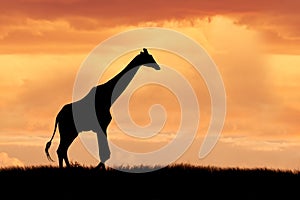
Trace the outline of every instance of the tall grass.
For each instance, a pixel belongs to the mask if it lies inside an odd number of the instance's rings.
[[[261,199],[280,198],[287,199],[292,196],[296,198],[299,197],[298,190],[300,186],[300,171],[260,168],[249,169],[243,168],[222,168],[211,166],[196,166],[185,164],[170,165],[163,168],[159,166],[121,166],[117,169],[108,168],[106,171],[96,169],[92,166],[86,166],[76,163],[72,163],[72,168],[61,168],[50,166],[36,166],[0,168],[1,194],[8,194],[13,197],[18,198],[26,198],[39,197],[55,199],[51,194],[61,194],[68,199],[75,197],[86,199],[93,198],[102,199],[106,196],[110,197],[109,199],[120,197],[127,199],[177,199],[182,196],[186,199],[202,199],[199,197],[208,196],[212,199],[222,197],[222,199],[226,198],[247,199]],[[123,172],[132,170],[137,171],[149,170],[150,169],[154,170],[147,173],[133,173]],[[16,192],[7,192],[13,190]]]

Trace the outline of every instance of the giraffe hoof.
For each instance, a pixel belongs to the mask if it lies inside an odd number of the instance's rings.
[[[106,171],[106,169],[104,163],[100,162],[95,168],[95,169],[99,169],[105,171]]]

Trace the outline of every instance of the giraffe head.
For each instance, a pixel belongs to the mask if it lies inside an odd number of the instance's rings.
[[[154,68],[156,70],[160,70],[160,67],[154,59],[152,55],[149,54],[146,48],[143,48],[143,52],[142,50],[139,55],[137,57],[140,63],[138,64],[143,65],[145,65],[143,66]]]

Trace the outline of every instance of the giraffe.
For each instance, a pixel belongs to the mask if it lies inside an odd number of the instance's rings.
[[[87,95],[81,99],[77,101],[64,105],[57,115],[55,121],[54,130],[51,139],[46,144],[45,151],[47,158],[51,161],[53,161],[49,153],[50,146],[56,132],[56,128],[58,127],[60,134],[60,142],[56,152],[59,160],[59,167],[63,168],[63,161],[65,161],[66,166],[70,168],[67,152],[70,146],[79,133],[83,131],[92,131],[96,133],[100,160],[96,168],[105,170],[105,163],[110,157],[110,152],[107,139],[107,128],[113,118],[109,110],[113,104],[126,88],[137,72],[140,67],[144,66],[160,70],[160,66],[157,64],[152,55],[149,54],[146,48],[145,47],[121,72],[105,83],[93,87]],[[116,85],[120,81],[121,84]]]

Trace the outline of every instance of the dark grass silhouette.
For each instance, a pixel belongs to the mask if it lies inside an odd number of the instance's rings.
[[[109,168],[105,171],[97,170],[93,167],[83,166],[76,163],[69,168],[63,168],[47,166],[4,168],[0,170],[1,190],[2,195],[8,194],[10,197],[19,198],[59,199],[70,199],[74,198],[91,199],[113,199],[117,198],[128,199],[214,199],[269,199],[273,198],[290,199],[299,199],[300,175],[299,171],[293,171],[275,170],[264,168],[248,169],[236,168],[198,167],[186,164],[176,165],[171,165],[152,172],[144,173],[128,173]],[[136,166],[138,169],[142,166]],[[123,168],[130,168],[125,166]],[[12,190],[16,191],[11,193]]]

